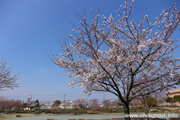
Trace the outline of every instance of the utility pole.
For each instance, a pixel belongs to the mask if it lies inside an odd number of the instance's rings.
[[[103,91],[103,102],[105,99],[105,95]]]
[[[65,101],[66,94],[64,94],[64,108],[66,108]]]

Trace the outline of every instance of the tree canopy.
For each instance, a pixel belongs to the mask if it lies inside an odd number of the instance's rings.
[[[175,95],[173,98],[169,97],[167,97],[166,102],[171,103],[179,102],[180,104],[180,95]]]
[[[56,105],[60,105],[61,104],[60,100],[55,100],[57,101],[54,101],[55,106]]]
[[[132,19],[133,6],[134,0],[130,3],[125,0],[125,5],[120,7],[118,10],[117,22],[114,19],[111,13],[108,19],[98,11],[97,15],[92,12],[93,17],[90,23],[84,16],[80,17],[80,26],[76,26],[72,30],[72,34],[66,34],[70,40],[70,44],[63,44],[61,49],[65,52],[54,56],[53,63],[63,68],[67,71],[67,75],[72,79],[68,86],[79,84],[85,94],[95,91],[102,91],[109,92],[117,96],[122,102],[124,106],[124,110],[126,114],[129,114],[129,102],[138,97],[143,95],[144,96],[175,85],[179,82],[180,75],[179,70],[180,66],[179,62],[180,58],[175,58],[172,52],[178,47],[176,39],[172,39],[171,36],[180,23],[180,11],[176,11],[175,4],[168,9],[166,9],[156,17],[154,22],[150,22],[148,15],[144,17],[138,22]],[[104,21],[101,24],[101,15]]]

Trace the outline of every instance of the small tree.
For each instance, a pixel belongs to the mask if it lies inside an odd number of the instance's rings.
[[[111,101],[107,100],[104,100],[103,102],[103,106],[107,108],[111,107]]]
[[[90,108],[94,110],[98,110],[99,108],[99,103],[98,99],[93,99],[89,100],[89,102]]]
[[[27,107],[29,106],[28,103],[23,103],[22,107],[26,108]]]
[[[87,108],[88,104],[88,102],[86,100],[82,99],[78,99],[74,101],[74,107],[77,108]]]
[[[166,102],[170,103],[172,106],[174,102],[175,104],[176,100],[170,97],[169,96],[166,100]]]
[[[175,101],[180,103],[180,95],[175,95],[174,98]]]
[[[60,100],[56,100],[55,102],[54,100],[54,104],[59,105],[61,104]]]
[[[102,91],[109,92],[117,96],[124,106],[124,113],[129,114],[130,112],[129,105],[132,100],[141,96],[149,95],[150,94],[175,85],[180,82],[179,81],[180,72],[179,74],[180,63],[179,65],[180,58],[176,59],[172,53],[178,46],[174,45],[178,40],[170,38],[174,31],[180,23],[180,11],[176,12],[175,5],[172,5],[169,9],[165,9],[162,13],[155,18],[155,22],[150,22],[148,15],[142,18],[139,23],[132,19],[132,14],[134,1],[133,0],[130,5],[129,2],[125,1],[125,6],[121,6],[118,10],[119,15],[117,17],[118,21],[114,20],[111,13],[109,19],[103,16],[103,21],[101,25],[100,12],[96,14],[92,13],[93,17],[91,23],[87,23],[90,20],[86,20],[86,17],[80,17],[80,27],[76,26],[72,30],[72,34],[66,34],[71,39],[70,44],[62,44],[62,49],[65,53],[54,56],[53,63],[63,68],[67,71],[67,76],[72,77],[72,81],[69,85],[79,84],[83,90],[85,94],[95,91]],[[145,91],[141,95],[141,90]],[[130,119],[128,116],[126,120]]]
[[[38,104],[36,105],[39,105],[39,100],[38,99],[34,102]]]
[[[61,104],[60,100],[55,100],[52,106],[52,109],[59,109],[59,105]]]
[[[156,92],[153,97],[157,98],[157,106],[161,106],[165,105],[166,99],[166,95],[165,93],[164,95],[165,91],[160,91],[162,92]]]
[[[142,103],[144,106],[145,110],[145,114],[148,114],[150,110],[150,108],[157,106],[157,99],[153,97],[149,96],[151,95],[145,95],[147,96],[142,96]]]
[[[166,102],[171,103],[171,105],[174,103],[179,102],[180,104],[180,95],[176,95],[172,98],[173,97],[167,97]]]

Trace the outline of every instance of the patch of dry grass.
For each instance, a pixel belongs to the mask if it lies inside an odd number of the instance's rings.
[[[23,113],[17,114],[19,113],[14,114],[16,113],[8,114],[4,114],[0,113],[0,120],[12,118],[16,118],[17,115],[20,115],[20,117],[28,117],[37,116],[41,116],[45,114],[39,114],[27,113],[29,114],[25,113]]]
[[[164,112],[169,112],[180,113],[180,107],[155,107],[151,109],[151,111]]]

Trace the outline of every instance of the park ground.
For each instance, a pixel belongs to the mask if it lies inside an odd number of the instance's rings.
[[[52,116],[50,115],[55,116],[61,116],[62,114],[47,114],[41,113],[42,114],[27,113],[10,113],[8,114],[0,113],[0,120],[8,119],[12,118],[16,118],[18,114],[19,115],[21,116],[19,117],[26,117],[41,116],[45,116],[49,115]],[[180,107],[155,107],[153,108],[152,108],[150,113],[155,113],[153,114],[158,113],[175,113],[180,114]],[[116,114],[117,116],[117,114],[121,115],[120,114],[122,115],[124,113],[98,113],[101,114],[105,114],[103,115],[112,114],[110,115]],[[144,112],[131,112],[131,114],[141,114]],[[62,115],[69,115],[69,116],[72,114],[64,114]]]

